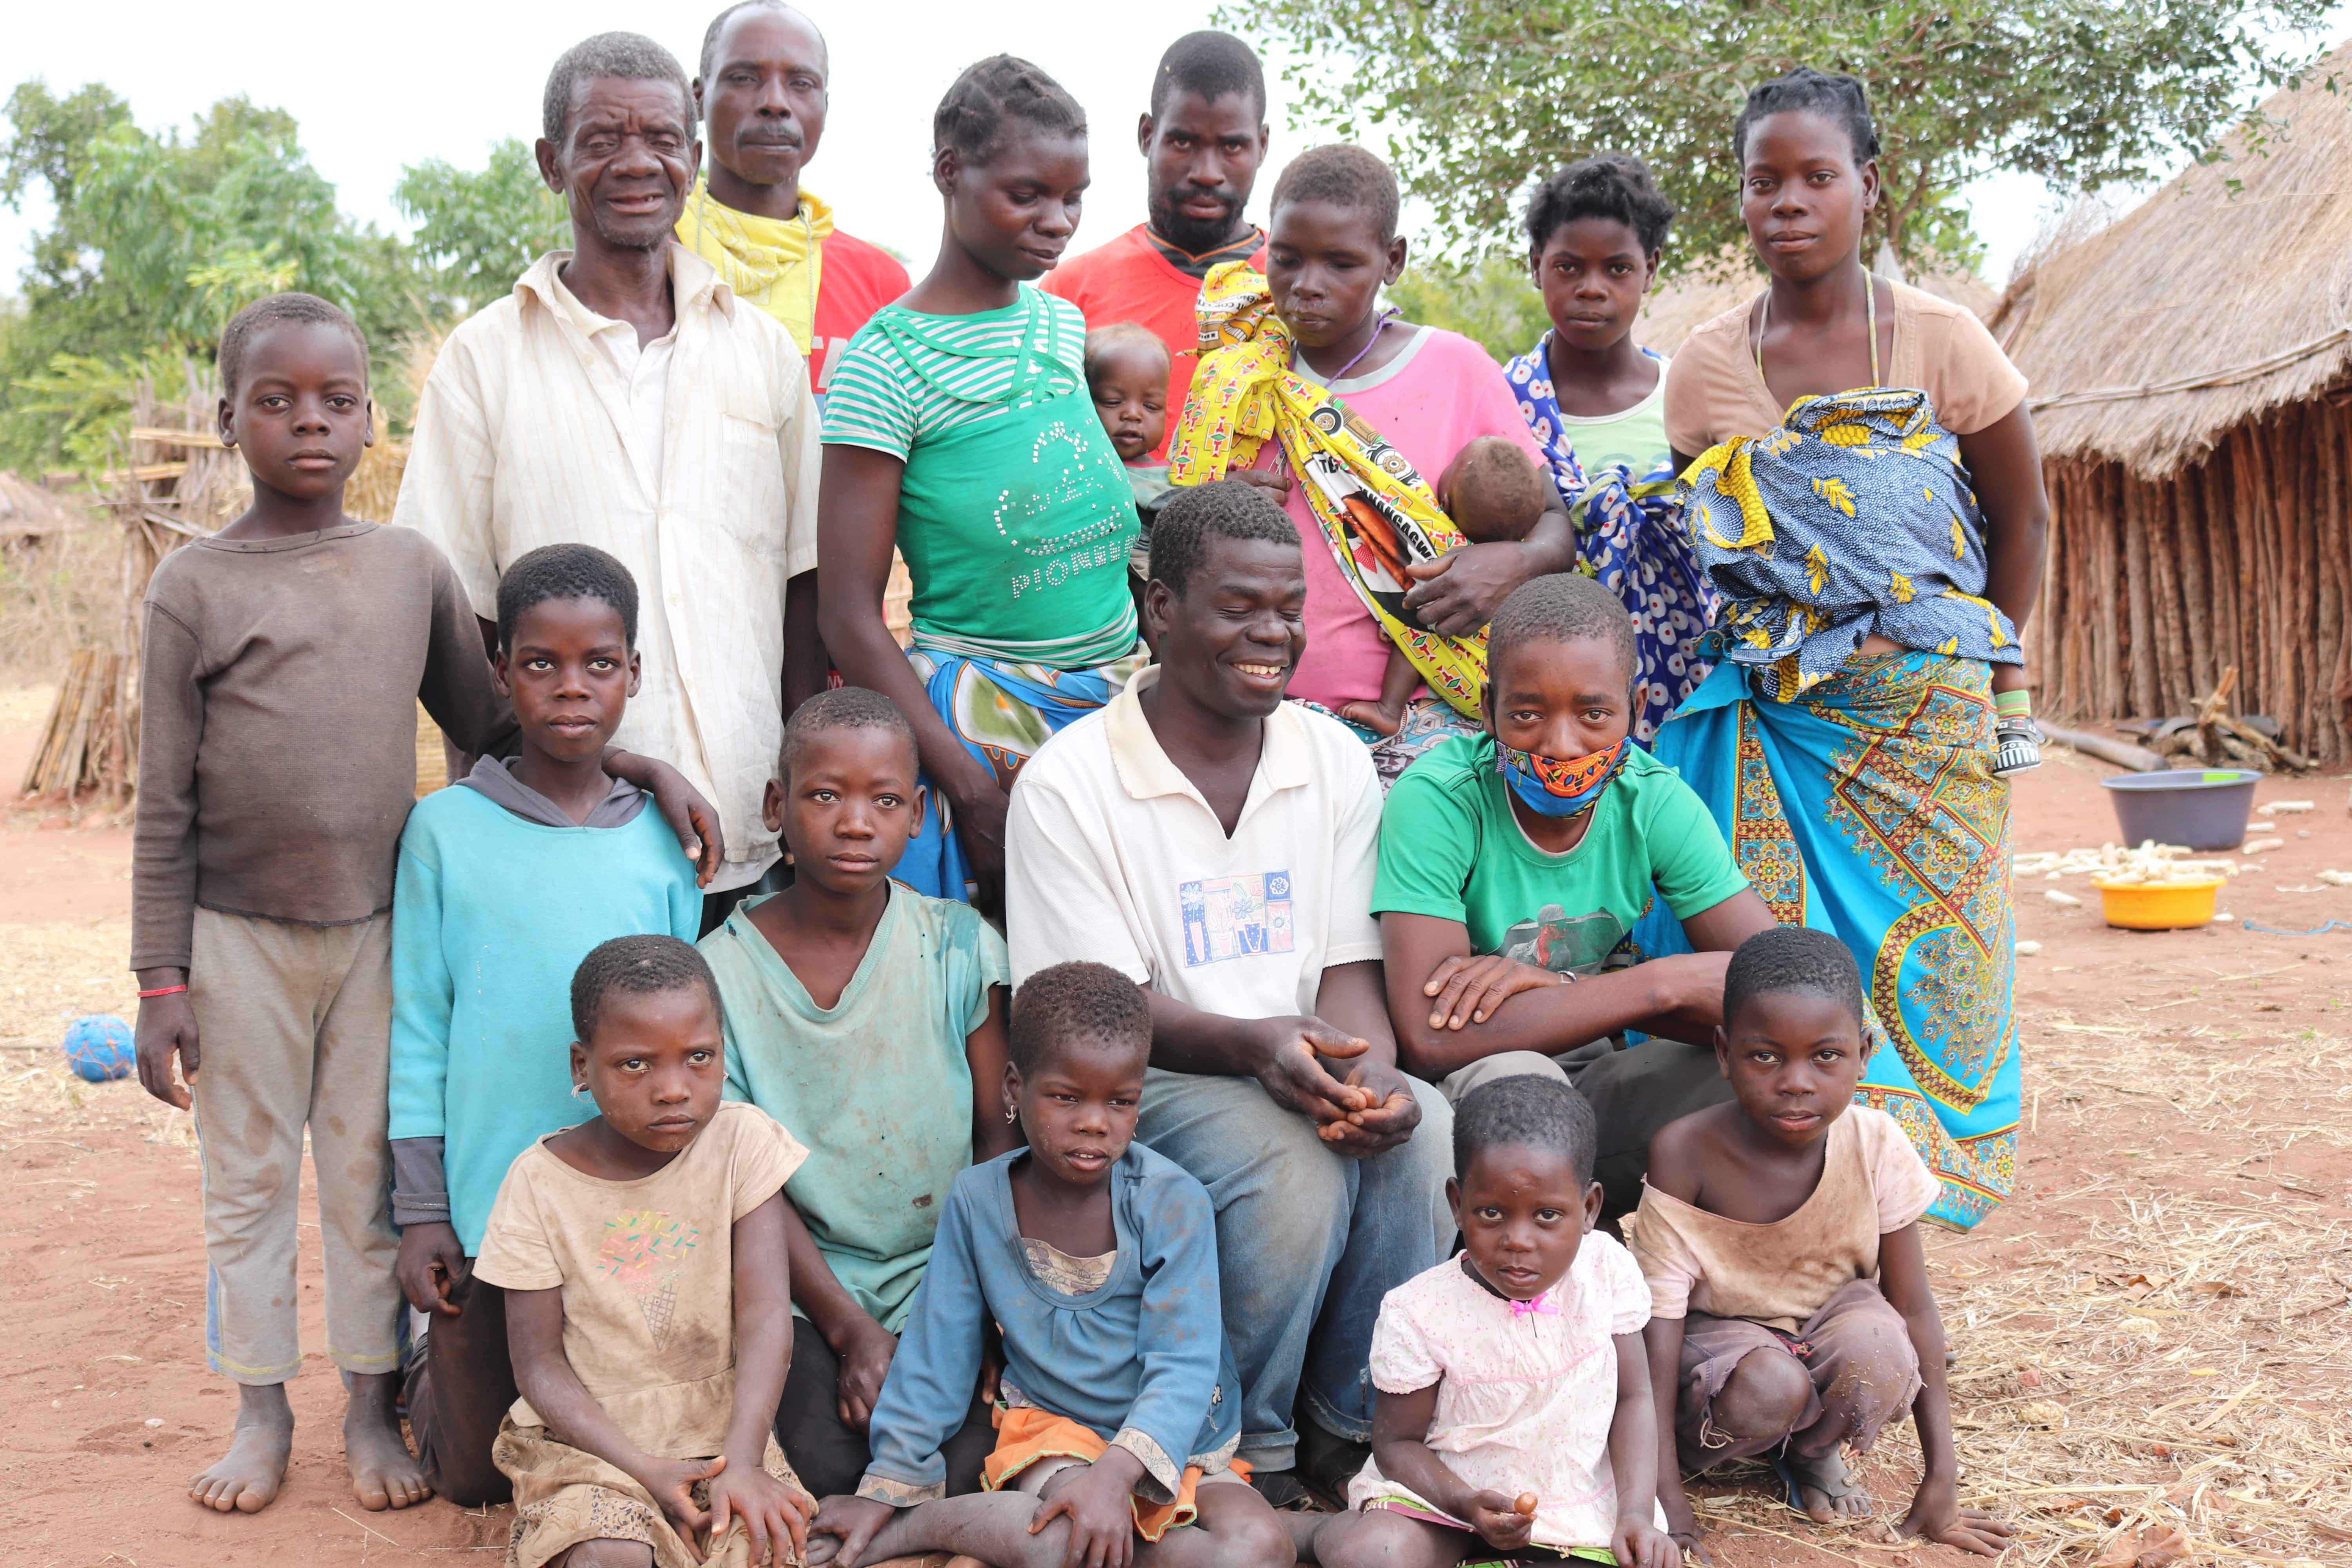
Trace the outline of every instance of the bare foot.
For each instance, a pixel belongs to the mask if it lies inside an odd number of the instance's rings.
[[[1813,1521],[1822,1524],[1846,1524],[1868,1518],[1873,1511],[1873,1500],[1843,1461],[1841,1452],[1835,1449],[1824,1456],[1815,1457],[1788,1453],[1786,1463],[1796,1483],[1802,1510]]]
[[[404,1442],[394,1401],[397,1374],[352,1374],[343,1429],[347,1463],[354,1496],[362,1507],[371,1510],[404,1508],[431,1497],[420,1465]]]
[[[226,1456],[191,1479],[188,1491],[191,1498],[219,1511],[257,1512],[274,1500],[283,1482],[290,1455],[293,1419],[283,1384],[243,1385],[232,1443]]]

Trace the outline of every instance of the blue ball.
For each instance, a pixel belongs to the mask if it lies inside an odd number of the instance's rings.
[[[136,1064],[131,1026],[120,1017],[104,1015],[87,1015],[69,1022],[61,1046],[73,1070],[82,1079],[94,1084],[128,1077]]]

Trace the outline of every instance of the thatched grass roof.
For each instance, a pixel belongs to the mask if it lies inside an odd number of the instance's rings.
[[[40,487],[25,481],[11,470],[0,470],[0,538],[9,540],[33,538],[65,530],[81,515],[80,509]]]
[[[2274,406],[2311,399],[2346,374],[2352,350],[2352,94],[2326,89],[2336,72],[2352,73],[2352,43],[2305,75],[2301,89],[2273,93],[2251,125],[2284,121],[2258,147],[2245,126],[2224,141],[2221,161],[2189,168],[2119,221],[2049,255],[2013,282],[1990,324],[2032,384],[2029,398],[2044,455],[2118,460],[2144,479],[2163,479],[2209,453],[2225,431]]]
[[[1766,285],[1766,277],[1744,247],[1712,268],[1696,268],[1660,286],[1646,298],[1633,335],[1636,342],[1671,356],[1696,329],[1716,317],[1753,299]],[[2000,301],[1999,294],[1969,270],[1929,270],[1905,279],[1917,288],[1965,306],[1982,318]]]

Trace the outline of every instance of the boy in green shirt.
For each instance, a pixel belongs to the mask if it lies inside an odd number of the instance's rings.
[[[910,1310],[950,1184],[967,1167],[1017,1145],[1021,1134],[1002,1116],[1010,973],[1005,942],[969,904],[924,896],[892,877],[925,811],[914,732],[903,712],[885,695],[855,687],[824,691],[793,713],[763,804],[765,824],[782,837],[796,874],[785,891],[746,901],[700,944],[724,1002],[728,1098],[747,1100],[794,1128],[810,1152],[785,1186],[789,1271],[795,1321],[791,1365],[775,1421],[777,1440],[805,1486],[818,1498],[854,1491],[869,1461],[867,1421]],[[964,1429],[948,1440],[951,1493],[977,1489],[981,1463],[995,1441],[986,1407],[977,1402]]]
[[[1592,579],[1568,574],[1531,580],[1507,598],[1490,626],[1485,735],[1456,737],[1428,751],[1392,786],[1383,812],[1373,910],[1381,919],[1386,978],[1402,1066],[1443,1086],[1453,1100],[1492,1079],[1529,1071],[1569,1079],[1592,1101],[1601,1124],[1599,1178],[1612,1216],[1636,1206],[1647,1141],[1660,1124],[1727,1097],[1711,1050],[1730,950],[1775,921],[1737,866],[1705,805],[1678,776],[1630,741],[1635,658],[1632,621],[1615,597]],[[1695,952],[1642,963],[1628,937],[1654,892],[1682,922]],[[1612,1038],[1630,1029],[1655,1037],[1627,1052]]]

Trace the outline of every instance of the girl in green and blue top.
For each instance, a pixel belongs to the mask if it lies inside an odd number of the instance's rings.
[[[834,374],[824,424],[825,456],[820,507],[820,619],[828,650],[847,681],[890,695],[914,721],[929,795],[924,821],[896,874],[922,893],[961,900],[975,880],[992,900],[1002,881],[1003,823],[1011,776],[1051,733],[1114,697],[1143,658],[1125,571],[1138,521],[1123,467],[1092,407],[1084,374],[1085,321],[1075,307],[1026,285],[1052,267],[1074,233],[1089,173],[1084,112],[1061,87],[1028,62],[1000,55],[966,69],[934,114],[934,181],[946,205],[942,247],[929,275],[856,334]],[[895,546],[912,576],[913,647],[902,653],[885,625],[881,603]]]

